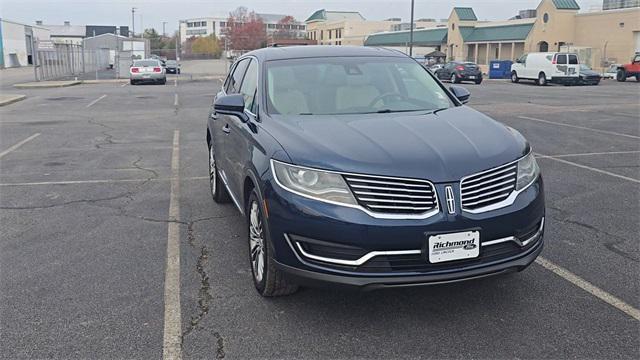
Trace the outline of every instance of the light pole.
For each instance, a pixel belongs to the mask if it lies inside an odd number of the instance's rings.
[[[409,56],[412,57],[413,43],[414,20],[414,0],[411,0],[411,10],[410,29],[409,49]]]
[[[133,7],[131,8],[132,18],[132,33],[131,37],[135,37],[135,10],[138,8]]]
[[[164,21],[162,23],[162,27],[163,31],[162,34],[163,38],[166,37],[166,32],[165,27],[167,23],[168,22]]]

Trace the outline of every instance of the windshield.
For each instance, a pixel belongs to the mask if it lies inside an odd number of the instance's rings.
[[[176,63],[177,62],[173,60],[170,60],[166,61],[166,64],[169,65],[175,65]]]
[[[146,67],[159,66],[159,62],[156,60],[141,60],[139,61],[135,61],[133,65],[133,66],[140,67]]]
[[[445,91],[422,66],[409,58],[389,57],[328,57],[314,58],[267,61],[267,111],[271,114],[304,115],[359,114],[364,113],[418,111],[430,111],[452,107],[454,104]]]

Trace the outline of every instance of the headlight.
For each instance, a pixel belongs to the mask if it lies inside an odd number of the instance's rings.
[[[290,165],[272,160],[271,163],[274,175],[278,184],[285,189],[294,193],[317,200],[348,205],[358,205],[342,176],[338,174],[329,172]]]
[[[518,191],[523,189],[530,185],[537,177],[540,173],[540,170],[532,152],[529,153],[529,154],[518,161],[516,190]]]

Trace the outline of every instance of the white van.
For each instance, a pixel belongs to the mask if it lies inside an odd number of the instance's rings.
[[[579,62],[578,55],[574,53],[549,52],[545,53],[532,53],[526,54],[519,58],[511,67],[511,81],[516,83],[521,79],[535,80],[538,85],[544,86],[549,82],[564,84],[577,84],[579,81]]]

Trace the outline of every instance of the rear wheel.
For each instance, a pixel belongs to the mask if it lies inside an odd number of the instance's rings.
[[[453,74],[452,74],[450,79],[451,83],[458,83],[460,82],[458,78],[454,72]]]
[[[541,86],[545,86],[547,85],[547,81],[546,76],[544,73],[540,73],[538,77],[537,85]]]
[[[136,81],[132,79],[130,79],[130,85],[135,85],[136,83]]]
[[[298,290],[298,286],[290,282],[286,279],[285,274],[275,267],[275,262],[272,256],[273,250],[273,246],[270,241],[265,226],[265,219],[263,215],[263,207],[256,190],[252,189],[245,213],[248,227],[249,247],[250,250],[249,255],[253,278],[255,286],[260,295],[267,297],[288,295],[294,293]]]
[[[209,146],[209,165],[210,185],[210,189],[213,200],[217,203],[227,203],[230,199],[226,189],[224,189],[223,185],[219,176],[217,170],[213,148],[212,146]]]
[[[162,78],[164,79],[160,80],[160,82],[159,82],[161,85],[165,85],[166,83],[166,78]]]
[[[519,79],[517,74],[514,70],[511,74],[511,82],[514,83],[518,83],[519,81]]]
[[[625,70],[624,69],[620,69],[619,71],[618,69],[616,76],[616,80],[620,82],[625,82],[627,78],[627,75]]]
[[[475,80],[475,84],[479,85],[480,84],[481,84],[483,80],[482,78],[479,78]]]
[[[640,74],[636,74],[635,76],[636,82],[640,82]]]

